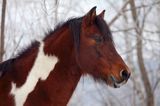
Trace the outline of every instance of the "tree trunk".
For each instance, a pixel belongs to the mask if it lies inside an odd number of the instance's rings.
[[[1,21],[1,29],[0,42],[0,61],[1,63],[3,59],[4,49],[4,39],[5,25],[5,18],[6,6],[6,2],[8,1],[4,0],[2,2],[2,8]]]
[[[146,94],[146,106],[154,106],[154,95],[152,91],[151,85],[149,81],[149,78],[147,74],[147,71],[144,64],[143,53],[143,48],[142,41],[143,35],[142,31],[144,29],[140,27],[138,18],[137,17],[137,12],[135,8],[135,2],[134,0],[130,0],[130,5],[132,9],[131,9],[133,20],[136,24],[135,26],[136,26],[135,30],[137,35],[137,57],[138,61],[141,74],[142,79],[144,86]]]

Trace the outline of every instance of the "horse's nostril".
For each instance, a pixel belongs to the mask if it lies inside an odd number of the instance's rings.
[[[129,74],[127,70],[123,70],[120,72],[120,76],[125,80],[127,80],[130,76],[130,72]]]

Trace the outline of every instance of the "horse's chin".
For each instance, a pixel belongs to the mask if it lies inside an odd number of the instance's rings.
[[[108,78],[107,84],[110,86],[114,88],[119,88],[127,82],[127,80],[119,81],[112,75]]]
[[[99,77],[91,75],[94,80],[95,78],[95,81],[97,81],[101,83],[109,85],[111,87],[115,88],[119,88],[123,85],[126,84],[127,80],[120,80],[120,81],[116,79],[117,78],[112,75],[111,75],[107,77],[103,77],[105,76],[101,77],[97,76]]]

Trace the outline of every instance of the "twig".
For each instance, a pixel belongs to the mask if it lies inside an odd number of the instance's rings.
[[[156,82],[153,88],[153,93],[155,91],[160,81],[160,77]]]
[[[130,0],[128,0],[123,6],[116,16],[110,21],[108,25],[111,26],[121,15],[125,12],[132,11],[134,9],[139,9],[148,7],[160,4],[160,1],[152,3],[152,4],[143,5],[139,6],[129,9],[125,9],[127,6]]]
[[[160,1],[156,2],[150,4],[138,6],[134,8],[128,9],[124,9],[123,12],[133,11],[131,10],[136,9],[146,8],[151,6],[158,5],[160,4]]]
[[[123,32],[127,32],[133,30],[135,30],[135,28],[129,28],[125,29],[121,29],[115,30],[111,30],[112,33]]]
[[[152,31],[145,29],[144,28],[144,32],[155,34],[153,33],[160,33],[160,31]]]
[[[130,0],[128,0],[123,6],[116,16],[107,24],[110,26],[120,17],[118,16],[121,16],[124,10],[127,6],[129,4]]]

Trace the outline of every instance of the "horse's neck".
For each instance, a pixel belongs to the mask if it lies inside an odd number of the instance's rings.
[[[70,56],[71,52],[72,50],[73,52],[73,45],[74,47],[73,38],[71,32],[69,29],[70,28],[65,28],[63,25],[63,27],[54,33],[54,35],[50,34],[52,35],[50,35],[44,39],[45,44],[45,48],[44,49],[45,53],[51,55],[55,55],[59,57],[59,58],[68,57],[69,54]]]
[[[45,81],[39,80],[39,81],[36,86],[34,91],[29,95],[26,103],[25,106],[31,105],[33,104],[38,106],[40,104],[43,106],[43,105],[52,106],[66,106],[70,99],[80,79],[81,75],[81,74],[78,67],[76,66],[74,61],[72,62],[68,61],[68,63],[66,63],[62,61],[59,60],[59,61],[56,65],[54,69],[50,74],[46,80]],[[45,103],[44,101],[45,99]],[[67,65],[64,65],[65,64]]]
[[[74,91],[76,87],[81,76],[80,70],[76,63],[74,51],[73,40],[70,32],[69,29],[65,28],[64,29],[62,28],[61,30],[55,33],[57,35],[52,35],[45,39],[44,42],[44,52],[50,56],[56,56],[58,59],[58,61],[46,80],[45,81],[41,81],[41,79],[37,84],[36,89],[28,98],[28,102],[29,100],[32,104],[35,97],[36,96],[40,97],[41,96],[39,92],[43,91],[44,89],[45,95],[42,96],[46,99],[47,97],[48,99],[53,106],[66,106]]]
[[[74,64],[70,64],[68,67],[63,65],[64,64],[60,62],[60,63],[57,64],[55,69],[53,73],[51,73],[51,75],[48,79],[48,85],[45,85],[46,89],[48,89],[48,93],[49,97],[53,98],[51,100],[53,104],[51,105],[56,106],[66,106],[70,99],[80,79],[81,75],[81,73],[80,73],[78,68],[77,67],[76,68]]]
[[[45,41],[46,46],[45,50],[46,53],[50,54],[48,50],[53,50],[51,54],[53,54],[52,53],[58,57],[59,61],[55,67],[55,68],[51,74],[48,79],[48,82],[50,82],[50,90],[48,91],[52,92],[50,94],[53,99],[54,106],[58,105],[61,106],[65,106],[68,102],[72,95],[76,87],[81,76],[80,70],[76,63],[74,51],[73,41],[72,36],[69,30],[70,29],[63,29],[62,28],[61,35],[57,35],[60,36],[56,38],[56,40],[48,42],[47,44]],[[57,34],[59,34],[58,31]],[[44,85],[47,86],[49,85]],[[55,36],[57,36],[56,34]],[[47,89],[49,89],[48,87]],[[47,39],[46,40],[47,42]]]

